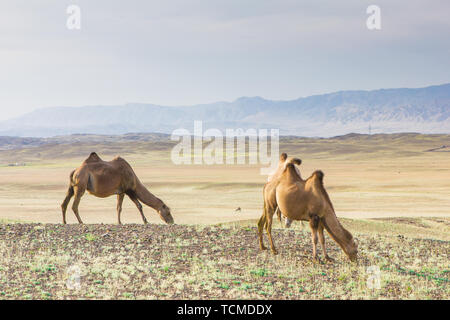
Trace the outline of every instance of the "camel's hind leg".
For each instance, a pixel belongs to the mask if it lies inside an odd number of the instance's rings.
[[[70,186],[67,191],[66,196],[61,206],[62,212],[63,224],[66,224],[66,215],[67,207],[70,201],[70,200],[74,194],[74,190],[72,186]]]
[[[266,218],[265,211],[264,211],[258,222],[258,233],[260,249],[262,250],[266,250],[268,248],[264,246],[263,239],[263,230],[265,226],[266,222]]]
[[[330,257],[329,257],[326,251],[325,239],[323,229],[324,231],[324,227],[323,223],[320,223],[318,229],[318,233],[319,239],[322,249],[324,257],[327,261],[335,261]]]
[[[117,195],[117,212],[118,224],[121,225],[121,216],[122,206],[124,198],[124,194],[122,193]]]
[[[134,202],[140,213],[143,220],[144,224],[147,224],[148,223],[144,215],[142,206],[137,197],[135,193],[133,192],[127,192],[127,194],[132,201]]]
[[[271,248],[272,253],[276,255],[278,253],[275,247],[272,237],[271,233],[272,227],[273,217],[274,211],[269,209],[267,209],[266,212],[266,223],[265,225],[269,240]]]
[[[84,195],[85,189],[77,186],[75,186],[74,189],[74,201],[72,207],[72,209],[79,223],[81,224],[83,223],[79,215],[79,209],[78,211],[80,201],[82,196]]]
[[[319,260],[317,258],[317,248],[318,238],[319,218],[317,215],[312,215],[310,219],[310,224],[312,237],[313,249],[313,260],[315,261]]]

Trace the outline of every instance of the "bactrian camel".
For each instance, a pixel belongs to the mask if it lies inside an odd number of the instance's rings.
[[[70,183],[66,197],[61,206],[63,219],[63,223],[66,224],[66,210],[71,198],[74,197],[72,209],[79,223],[83,223],[80,217],[78,208],[82,196],[87,191],[91,194],[101,198],[117,195],[117,215],[118,223],[121,224],[121,214],[124,197],[126,195],[132,200],[137,207],[139,211],[144,223],[147,224],[140,201],[156,210],[163,221],[169,224],[174,222],[169,207],[165,205],[163,201],[152,194],[147,189],[140,181],[127,161],[119,157],[114,158],[112,161],[103,161],[94,151],[81,165],[79,168],[71,172],[70,177]]]
[[[292,163],[296,165],[295,168],[299,176],[301,176],[300,172],[297,166],[301,165],[301,159],[290,157],[288,157],[286,153],[281,153],[278,165],[275,171],[268,176],[268,181],[265,185],[263,189],[263,193],[268,195],[275,207],[276,207],[275,212],[281,224],[282,223],[281,218],[282,213],[276,204],[275,193],[275,189],[284,170],[286,162]],[[292,222],[288,217],[284,217],[284,227],[289,228]]]
[[[323,231],[324,227],[330,235],[338,244],[343,250],[350,260],[355,261],[357,256],[357,245],[352,236],[340,223],[337,218],[331,201],[323,185],[323,179],[324,175],[322,171],[315,171],[307,180],[303,180],[299,174],[298,169],[294,166],[299,163],[299,159],[293,158],[286,158],[281,174],[264,187],[264,211],[258,223],[258,230],[259,242],[261,250],[265,250],[262,237],[264,228],[266,229],[273,254],[278,254],[274,245],[271,233],[273,216],[277,208],[288,218],[292,220],[309,221],[312,233],[313,255],[313,259],[317,261],[317,242],[320,241],[325,259],[332,260],[326,253],[325,239]]]

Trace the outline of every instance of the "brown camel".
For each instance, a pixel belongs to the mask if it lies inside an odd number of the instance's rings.
[[[128,162],[118,156],[111,161],[103,161],[94,151],[81,165],[79,168],[71,172],[70,177],[70,185],[68,189],[66,197],[61,206],[62,209],[63,223],[66,224],[66,210],[72,196],[74,196],[72,209],[79,223],[83,223],[79,215],[78,207],[81,199],[86,190],[91,194],[101,198],[117,195],[117,213],[118,223],[121,224],[120,216],[122,209],[122,205],[125,194],[132,200],[137,207],[145,224],[147,224],[140,201],[156,210],[160,216],[162,220],[169,224],[174,223],[170,210],[162,201],[147,190],[145,186],[141,183]]]
[[[266,250],[262,239],[263,227],[267,231],[272,252],[277,255],[271,234],[271,229],[273,216],[277,207],[282,211],[285,216],[292,220],[298,220],[309,221],[312,233],[313,253],[314,260],[317,260],[317,241],[318,239],[321,243],[325,259],[332,260],[326,253],[325,241],[323,230],[325,228],[332,238],[336,241],[352,262],[357,258],[357,245],[352,236],[339,222],[335,214],[334,208],[326,191],[323,185],[323,173],[319,171],[314,172],[307,180],[303,180],[296,169],[294,163],[287,161],[279,178],[276,184],[275,190],[271,189],[264,192],[264,211],[258,223],[258,229],[260,248]]]

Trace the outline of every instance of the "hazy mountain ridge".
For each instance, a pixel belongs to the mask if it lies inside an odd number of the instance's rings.
[[[399,132],[450,133],[450,84],[414,89],[384,89],[369,91],[343,91],[320,95],[316,95],[289,101],[280,101],[268,100],[258,97],[243,97],[231,102],[220,102],[191,106],[169,107],[136,103],[118,106],[53,107],[36,110],[17,118],[0,122],[0,135],[45,137],[78,133],[109,134],[122,134],[130,132],[154,132],[169,133],[178,128],[186,128],[192,132],[194,120],[202,120],[205,128],[217,128],[221,130],[228,128],[268,128],[279,128],[282,135],[319,136],[326,137],[345,134],[350,132],[367,133],[371,125],[372,132],[383,133]]]

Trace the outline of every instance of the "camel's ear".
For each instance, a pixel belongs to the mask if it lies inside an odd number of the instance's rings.
[[[302,160],[298,158],[294,158],[292,161],[297,165],[301,165],[302,161]]]
[[[287,154],[286,153],[282,153],[280,156],[280,161],[284,161],[282,162],[286,161],[287,157]]]

